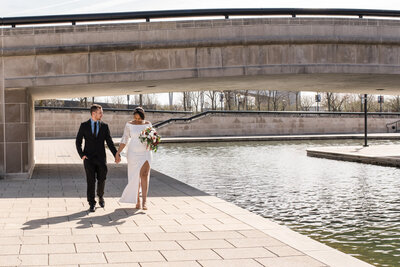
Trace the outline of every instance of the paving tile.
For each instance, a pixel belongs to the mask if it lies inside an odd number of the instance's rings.
[[[195,236],[190,233],[150,233],[146,234],[151,241],[172,240],[170,241],[179,240],[193,240],[197,239]]]
[[[207,218],[189,219],[179,219],[179,218],[175,220],[180,224],[183,225],[204,224],[220,224],[222,223],[218,220],[213,218]]]
[[[72,229],[72,235],[81,235],[98,234],[119,234],[118,229],[117,231],[116,227],[109,227],[95,228],[91,227],[93,228],[79,229]]]
[[[244,230],[252,229],[254,228],[246,224],[241,223],[239,224],[206,224],[205,226],[208,228],[212,231],[224,231],[235,230],[233,231]]]
[[[214,249],[214,251],[220,255],[223,259],[234,259],[247,258],[268,257],[276,257],[276,255],[268,251],[267,249],[261,248],[255,247],[257,248],[240,248],[218,249]]]
[[[236,247],[263,247],[280,246],[284,246],[285,244],[273,238],[266,236],[267,237],[259,238],[247,238],[231,239],[227,239],[227,241],[234,245]]]
[[[1,231],[0,234],[0,238],[6,237],[21,236],[23,235],[23,230],[15,229],[11,229],[6,231]]]
[[[254,229],[252,230],[242,230],[238,231],[238,232],[246,237],[258,238],[268,236],[268,235],[263,232],[259,230]]]
[[[122,234],[131,233],[161,233],[165,231],[160,227],[158,226],[133,226],[131,227],[118,227],[118,231]]]
[[[157,251],[137,251],[139,252],[133,251],[135,252],[109,252],[105,253],[108,262],[111,263],[121,263],[142,262],[150,262],[161,261],[159,262],[165,261],[164,257]]]
[[[201,267],[201,265],[195,261],[175,261],[171,262],[154,262],[144,263],[140,263],[141,267]]]
[[[183,248],[176,242],[174,241],[152,241],[150,242],[128,242],[129,248],[133,251],[137,251],[156,250],[179,250]]]
[[[192,232],[193,235],[200,239],[219,239],[238,238],[246,238],[238,232],[236,231],[211,231],[209,232]]]
[[[24,230],[24,236],[41,236],[45,235],[49,236],[60,235],[69,235],[71,234],[71,230],[70,228],[66,228],[64,229],[40,229],[28,230]]]
[[[270,236],[279,240],[296,249],[303,251],[310,251],[317,250],[324,251],[332,249],[328,246],[310,238],[306,236],[293,231],[286,227],[276,230],[261,230]]]
[[[166,232],[190,232],[197,231],[195,232],[204,231],[210,231],[210,229],[209,229],[203,225],[197,224],[190,225],[189,223],[189,225],[185,225],[169,226],[162,226],[162,227],[165,231]]]
[[[328,248],[330,249],[323,251],[312,250],[314,251],[307,251],[307,254],[316,260],[323,262],[327,265],[334,266],[342,266],[363,267],[369,267],[373,266],[356,258],[339,251],[332,248]]]
[[[82,264],[108,263],[107,262],[103,253],[76,253],[72,254],[50,254],[49,257],[49,264],[51,265]]]
[[[252,259],[236,259],[232,260],[202,260],[198,262],[204,267],[219,267],[223,266],[236,267],[262,267],[263,265]],[[276,267],[282,267],[278,265],[277,265]]]
[[[221,259],[221,257],[216,254],[213,250],[209,249],[199,249],[197,250],[186,250],[166,251],[161,251],[161,252],[165,258],[169,261],[177,261],[196,260],[219,259]]]
[[[0,245],[6,244],[4,245],[21,244],[48,244],[49,241],[47,240],[50,239],[46,236],[36,236],[32,237],[28,236],[15,236],[11,237],[4,237],[0,238]]]
[[[149,238],[143,233],[128,233],[130,234],[126,234],[108,235],[110,234],[104,235],[100,235],[102,234],[97,235],[100,242],[119,242],[124,241],[122,242],[131,241],[149,241]]]
[[[21,248],[21,252],[20,254],[50,254],[63,253],[74,253],[76,252],[75,247],[73,244],[47,244],[45,245],[22,245]]]
[[[294,267],[292,266],[299,267],[316,267],[327,266],[322,263],[308,256],[290,256],[292,257],[288,257],[266,258],[257,258],[256,260],[266,267]],[[354,265],[335,265],[338,266],[348,266],[355,267]]]
[[[139,265],[139,263],[134,263],[130,262],[132,263],[116,263],[98,264],[80,264],[79,267],[139,267],[144,265]]]
[[[174,225],[178,225],[180,224],[176,221],[171,219],[167,220],[151,220],[153,219],[141,220],[142,219],[136,220],[135,218],[134,223],[136,223],[139,227],[146,226],[153,226],[151,225],[160,226]]]
[[[14,245],[1,245],[0,248],[0,255],[13,255],[19,254],[20,249],[20,245],[16,244]]]
[[[114,242],[112,243],[82,243],[76,244],[76,249],[78,253],[101,252],[118,252],[131,251],[125,242],[120,242],[116,243]]]
[[[59,235],[61,236],[49,236],[49,243],[52,244],[61,244],[66,243],[64,244],[73,243],[97,243],[99,242],[96,235],[73,235],[65,236]]]
[[[289,256],[298,256],[303,255],[305,254],[289,246],[273,246],[271,247],[266,247],[267,249],[280,257]]]
[[[231,244],[224,240],[220,240],[216,239],[218,240],[196,240],[178,241],[178,242],[183,248],[187,250],[194,249],[205,249],[210,248],[208,249],[219,248],[234,248]]]
[[[39,266],[47,266],[48,264],[48,255],[4,255],[6,256],[0,255],[0,266],[18,266],[22,265]]]

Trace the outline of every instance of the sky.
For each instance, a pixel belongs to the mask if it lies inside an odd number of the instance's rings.
[[[277,1],[259,0],[246,1],[242,0],[169,0],[65,0],[61,1],[49,0],[0,0],[0,18],[9,17],[34,16],[47,15],[76,14],[116,12],[150,11],[161,10],[190,9],[229,8],[339,8],[370,9],[393,10],[400,10],[400,0],[383,0],[377,1],[355,0],[351,1],[347,0],[324,1],[320,0],[281,0]],[[163,104],[168,102],[168,98],[167,94],[160,94],[158,98]]]
[[[368,9],[379,9],[400,10],[400,0],[365,1],[355,0],[351,1],[347,0],[324,1],[320,0],[281,0],[277,1],[259,0],[246,1],[240,0],[169,0],[71,0],[65,0],[61,1],[49,0],[0,0],[0,17],[30,16],[41,15],[74,14],[112,12],[145,11],[180,9],[195,9],[218,8],[345,8]]]
[[[26,16],[47,15],[91,13],[114,12],[143,11],[160,10],[183,9],[223,8],[321,8],[347,8],[370,9],[381,9],[400,10],[400,0],[365,1],[355,0],[351,1],[347,0],[324,1],[320,0],[281,0],[277,1],[269,0],[254,0],[250,1],[236,0],[173,0],[101,0],[66,0],[62,1],[46,0],[0,0],[0,17],[13,17]]]

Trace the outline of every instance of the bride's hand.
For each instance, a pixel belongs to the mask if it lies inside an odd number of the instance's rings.
[[[118,152],[115,157],[115,163],[117,163],[118,164],[121,160],[120,154]]]

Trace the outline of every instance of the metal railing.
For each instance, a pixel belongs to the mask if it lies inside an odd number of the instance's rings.
[[[289,115],[306,116],[343,116],[347,115],[354,116],[364,116],[364,112],[315,112],[283,111],[224,111],[210,110],[195,115],[187,118],[173,118],[160,122],[154,124],[153,126],[156,128],[175,122],[190,122],[197,119],[213,114],[245,114],[258,115],[262,114],[267,115],[267,114],[272,115],[286,115],[291,116]],[[396,116],[400,117],[400,113],[392,112],[387,112],[383,113],[377,112],[369,112],[367,116],[383,116],[387,115],[392,116]]]
[[[146,11],[134,12],[101,13],[87,14],[54,15],[40,16],[10,17],[0,18],[0,26],[10,26],[14,27],[17,25],[39,24],[72,23],[73,26],[78,22],[107,21],[144,19],[149,22],[152,19],[174,18],[191,17],[223,17],[228,20],[232,16],[284,16],[286,15],[294,17],[301,15],[346,16],[356,17],[360,18],[367,17],[400,17],[400,11],[396,10],[355,9],[323,9],[301,8],[240,8],[236,9],[201,9],[179,10]]]
[[[390,132],[390,130],[394,130],[394,132],[399,132],[400,130],[400,120],[390,123],[386,124],[387,132]]]
[[[89,113],[90,108],[80,107],[59,107],[39,106],[35,106],[35,110],[61,110],[80,111],[88,111]],[[192,112],[188,111],[183,111],[163,110],[152,110],[146,109],[146,112],[155,113],[165,113],[184,114],[192,114]],[[122,111],[129,112],[133,112],[133,109],[113,108],[103,108],[104,111],[118,111],[118,112]]]

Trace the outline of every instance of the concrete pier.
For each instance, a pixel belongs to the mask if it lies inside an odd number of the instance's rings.
[[[361,146],[350,146],[328,147],[323,147],[313,148],[307,149],[307,155],[313,157],[325,158],[330,159],[345,161],[349,161],[383,166],[400,167],[400,145],[374,145],[365,147]]]
[[[153,170],[151,174],[148,210],[137,210],[128,204],[120,204],[118,200],[126,181],[126,164],[112,165],[112,156],[108,155],[110,163],[105,195],[106,205],[104,209],[98,207],[95,213],[87,213],[85,176],[82,164],[75,151],[74,140],[36,140],[36,166],[31,180],[0,180],[0,266],[32,265],[41,266],[196,266],[341,266],[372,266],[366,263],[295,232],[286,227],[264,218],[225,201],[205,193]]]

